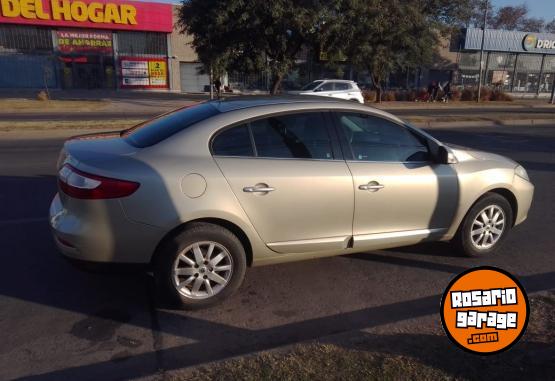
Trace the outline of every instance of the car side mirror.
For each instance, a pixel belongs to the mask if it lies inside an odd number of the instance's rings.
[[[442,145],[439,145],[437,151],[437,156],[436,158],[438,163],[443,164],[453,164],[457,163],[457,160],[453,153],[446,147]]]

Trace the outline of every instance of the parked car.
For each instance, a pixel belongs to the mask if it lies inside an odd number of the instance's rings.
[[[305,95],[312,95],[336,98],[359,102],[359,103],[364,104],[364,98],[359,87],[357,86],[356,82],[348,80],[325,79],[323,80],[316,80],[302,87],[300,91],[292,91],[288,94]]]
[[[512,227],[525,221],[533,196],[533,187],[524,168],[510,159],[493,154],[448,146],[388,113],[355,103],[309,97],[253,97],[211,101],[176,110],[122,132],[76,137],[65,142],[58,165],[59,190],[50,207],[50,223],[57,246],[65,256],[81,261],[149,264],[153,270],[158,291],[187,308],[205,307],[219,302],[239,288],[248,267],[411,245],[425,241],[451,241],[460,252],[470,256],[486,255],[497,249]]]

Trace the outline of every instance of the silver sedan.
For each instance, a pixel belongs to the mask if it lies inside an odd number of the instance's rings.
[[[56,244],[64,255],[77,261],[149,264],[153,269],[159,293],[186,308],[199,308],[215,304],[239,288],[248,267],[410,245],[425,241],[450,241],[461,253],[471,256],[487,255],[497,249],[512,227],[525,220],[532,201],[533,187],[524,168],[510,159],[493,154],[448,146],[390,114],[352,102],[309,98],[253,97],[206,102],[174,111],[122,132],[81,136],[66,141],[59,160],[59,191],[50,205],[50,221]]]

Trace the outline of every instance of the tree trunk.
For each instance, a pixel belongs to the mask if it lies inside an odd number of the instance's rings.
[[[381,79],[377,76],[375,74],[371,74],[371,78],[373,83],[373,87],[375,88],[376,92],[376,96],[375,103],[381,103],[382,99],[382,88]]]
[[[377,85],[375,86],[376,90],[376,96],[375,103],[381,103],[382,99],[382,90],[381,85]]]
[[[283,75],[281,74],[277,74],[273,76],[270,94],[273,95],[277,94],[280,88],[283,77]]]

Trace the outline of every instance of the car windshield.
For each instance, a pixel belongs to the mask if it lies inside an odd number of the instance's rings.
[[[313,90],[324,81],[314,81],[302,87],[301,90],[305,91],[309,90]]]
[[[181,131],[201,121],[210,118],[220,112],[210,103],[201,103],[192,106],[188,106],[157,117],[136,126],[122,133],[122,137],[130,144],[136,147],[142,148],[154,145],[176,133]]]

